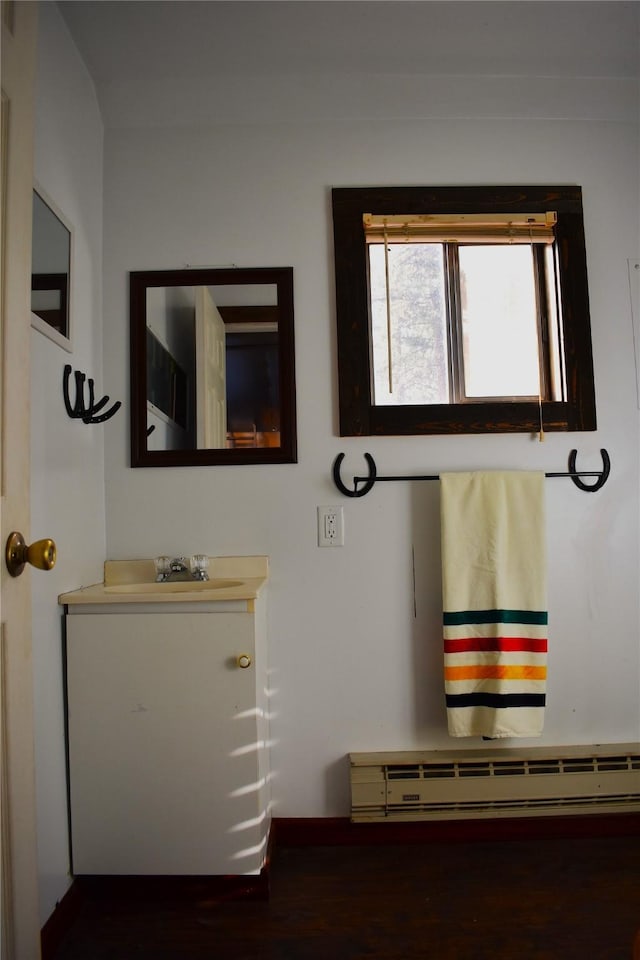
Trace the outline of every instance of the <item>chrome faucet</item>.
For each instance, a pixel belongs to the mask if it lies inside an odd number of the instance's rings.
[[[200,581],[208,581],[209,577],[207,572],[208,558],[200,555],[192,557],[189,561],[184,557],[178,557],[171,559],[167,557],[159,557],[155,562],[157,574],[155,582]]]

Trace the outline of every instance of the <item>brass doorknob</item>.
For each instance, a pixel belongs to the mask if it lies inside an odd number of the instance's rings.
[[[7,540],[5,557],[7,567],[11,576],[16,577],[22,573],[27,562],[40,570],[51,570],[55,564],[57,553],[55,542],[50,539],[43,539],[27,545],[22,534],[14,531]]]
[[[240,654],[237,658],[237,663],[238,667],[244,669],[248,668],[251,664],[251,659],[250,655],[246,654]]]

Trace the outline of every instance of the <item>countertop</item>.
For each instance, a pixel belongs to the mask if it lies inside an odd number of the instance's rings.
[[[245,557],[209,557],[209,580],[204,582],[186,581],[155,583],[154,559],[106,561],[104,567],[104,581],[61,594],[57,601],[62,605],[93,604],[106,604],[212,602],[234,600],[254,601],[268,579],[268,557],[259,556]]]

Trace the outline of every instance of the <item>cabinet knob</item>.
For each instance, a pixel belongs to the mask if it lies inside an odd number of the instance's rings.
[[[240,654],[237,658],[237,664],[239,668],[245,669],[251,666],[252,661],[250,655],[246,654]]]

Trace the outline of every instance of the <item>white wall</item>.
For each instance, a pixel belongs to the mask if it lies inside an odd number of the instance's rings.
[[[41,2],[39,12],[35,147],[35,177],[74,228],[75,251],[72,265],[71,296],[73,353],[67,353],[39,332],[32,330],[32,469],[31,538],[53,537],[59,550],[56,567],[48,574],[32,571],[33,653],[35,701],[36,769],[41,922],[45,921],[69,884],[62,666],[61,610],[56,600],[60,593],[101,579],[105,550],[103,437],[109,425],[87,425],[67,417],[62,396],[62,374],[66,362],[95,379],[97,399],[111,390],[102,377],[101,279],[102,257],[102,124],[91,82],[54,4]]]
[[[392,78],[382,98],[379,84],[360,77],[328,81],[326,98],[317,80],[305,104],[305,84],[289,78],[290,121],[281,115],[281,103],[263,91],[259,116],[242,96],[243,81],[217,88],[217,104],[204,106],[209,91],[192,89],[188,116],[207,115],[198,125],[179,125],[179,110],[152,125],[107,130],[105,157],[105,373],[118,396],[127,390],[127,270],[178,268],[188,263],[294,267],[299,464],[282,466],[130,470],[128,463],[128,429],[123,417],[106,436],[107,548],[110,558],[152,556],[163,553],[268,554],[271,559],[269,610],[275,816],[345,815],[348,811],[348,773],[344,755],[353,750],[467,746],[448,737],[443,706],[437,484],[382,484],[362,500],[343,500],[330,483],[330,466],[338,451],[347,451],[346,470],[362,471],[364,450],[375,455],[380,473],[489,468],[566,469],[567,454],[575,445],[583,470],[599,466],[599,447],[607,447],[613,464],[610,482],[598,495],[581,493],[567,480],[548,480],[550,648],[545,744],[636,740],[640,737],[638,611],[638,422],[626,262],[638,252],[638,93],[633,81],[454,79],[418,78],[425,102],[404,97],[405,85]],[[592,434],[548,434],[544,445],[527,435],[362,439],[338,438],[335,327],[330,187],[375,184],[483,184],[490,183],[577,183],[583,186],[599,428]],[[346,546],[328,551],[316,547],[316,504],[343,503]],[[412,550],[416,566],[416,617],[412,598]],[[224,93],[242,119],[231,123]]]

